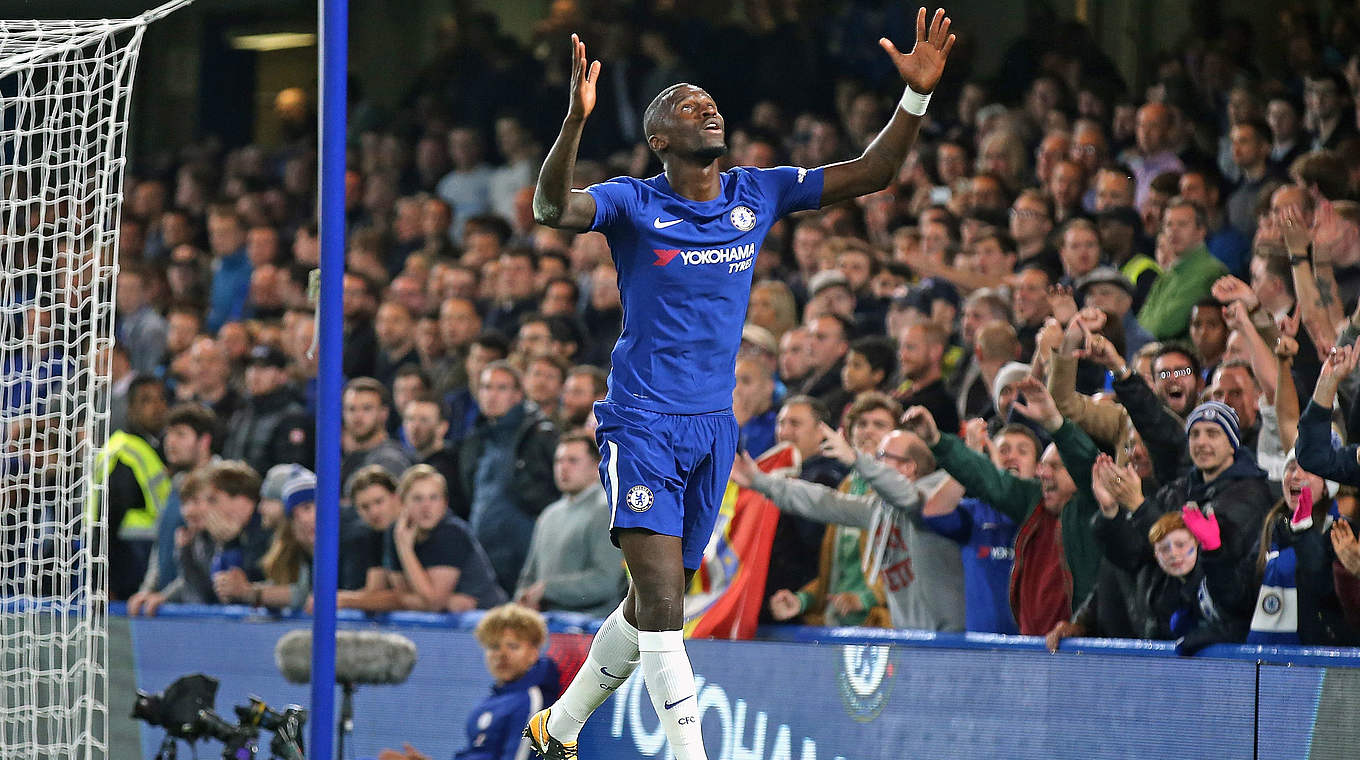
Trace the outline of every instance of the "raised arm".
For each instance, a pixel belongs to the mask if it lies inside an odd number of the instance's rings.
[[[916,41],[910,53],[902,54],[888,38],[880,38],[879,43],[891,58],[908,88],[901,105],[895,109],[887,125],[875,138],[858,158],[824,167],[821,205],[826,206],[885,188],[900,169],[915,140],[929,98],[941,76],[949,53],[955,41],[955,35],[948,33],[951,22],[942,9],[937,10],[927,31],[926,10],[923,6],[918,11],[916,22]]]
[[[538,178],[532,204],[535,222],[552,227],[579,230],[587,230],[593,222],[596,208],[594,199],[589,193],[571,188],[574,166],[585,121],[596,103],[596,87],[602,64],[597,60],[587,65],[585,46],[574,33],[572,38],[573,56],[568,113],[557,138],[545,159]]]

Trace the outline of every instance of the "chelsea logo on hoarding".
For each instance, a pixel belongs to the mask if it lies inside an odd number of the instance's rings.
[[[755,226],[756,220],[756,215],[752,210],[745,206],[738,206],[730,212],[730,220],[734,227],[743,232],[751,230]]]
[[[876,718],[885,707],[892,689],[893,665],[891,661],[891,647],[882,645],[844,645],[842,649],[842,660],[838,678],[838,689],[846,709],[852,719],[859,722],[869,722]]]

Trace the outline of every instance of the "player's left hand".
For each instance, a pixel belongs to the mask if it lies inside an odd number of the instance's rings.
[[[880,38],[879,44],[888,53],[903,79],[915,91],[922,94],[931,93],[941,78],[947,57],[954,44],[956,37],[948,32],[951,22],[942,8],[936,11],[927,32],[926,19],[926,9],[922,6],[918,11],[916,23],[916,41],[910,53],[902,54],[888,38]]]

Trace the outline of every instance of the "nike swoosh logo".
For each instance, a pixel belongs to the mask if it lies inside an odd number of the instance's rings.
[[[663,707],[667,710],[669,710],[681,703],[694,696],[695,695],[690,695],[686,697],[681,699],[674,702],[666,702]]]
[[[607,677],[612,679],[619,680],[626,680],[627,676],[619,676],[609,673],[606,668],[602,666],[600,669],[600,672]]]
[[[657,229],[664,229],[679,223],[684,220],[677,219],[664,222],[658,217],[654,219],[654,227]]]

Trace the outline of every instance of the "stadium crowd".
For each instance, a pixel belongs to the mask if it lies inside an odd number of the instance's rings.
[[[1207,18],[1130,87],[1081,25],[1037,14],[990,80],[969,63],[982,38],[959,22],[960,42],[916,147],[888,191],[777,223],[759,252],[733,398],[744,450],[732,477],[781,509],[762,606],[767,620],[1048,635],[1177,639],[1187,652],[1217,641],[1360,644],[1360,564],[1356,406],[1360,269],[1360,16],[1340,6],[1328,19],[1281,8],[1275,28],[1254,30],[1239,19]],[[909,38],[910,9],[861,0],[824,15],[795,2],[747,2],[745,23],[712,27],[702,2],[625,12],[606,2],[558,1],[525,45],[503,34],[490,14],[462,13],[401,107],[385,115],[352,92],[344,313],[341,607],[462,611],[516,600],[532,608],[606,614],[623,596],[626,575],[609,537],[610,497],[600,485],[591,403],[605,397],[609,356],[623,319],[609,250],[600,233],[569,234],[535,224],[530,203],[537,171],[564,100],[567,33],[579,30],[604,62],[600,98],[575,167],[575,185],[658,171],[640,136],[640,110],[662,86],[685,79],[707,87],[727,113],[731,164],[817,166],[859,155],[895,106],[900,83],[871,40]],[[317,410],[314,312],[305,283],[320,259],[314,209],[316,152],[308,112],[291,90],[278,99],[284,143],[226,148],[211,138],[133,163],[122,214],[115,345],[108,353],[115,432],[107,445],[112,593],[138,615],[168,601],[308,608],[314,525],[313,426]],[[796,450],[797,478],[765,475],[753,459],[779,444]]]

